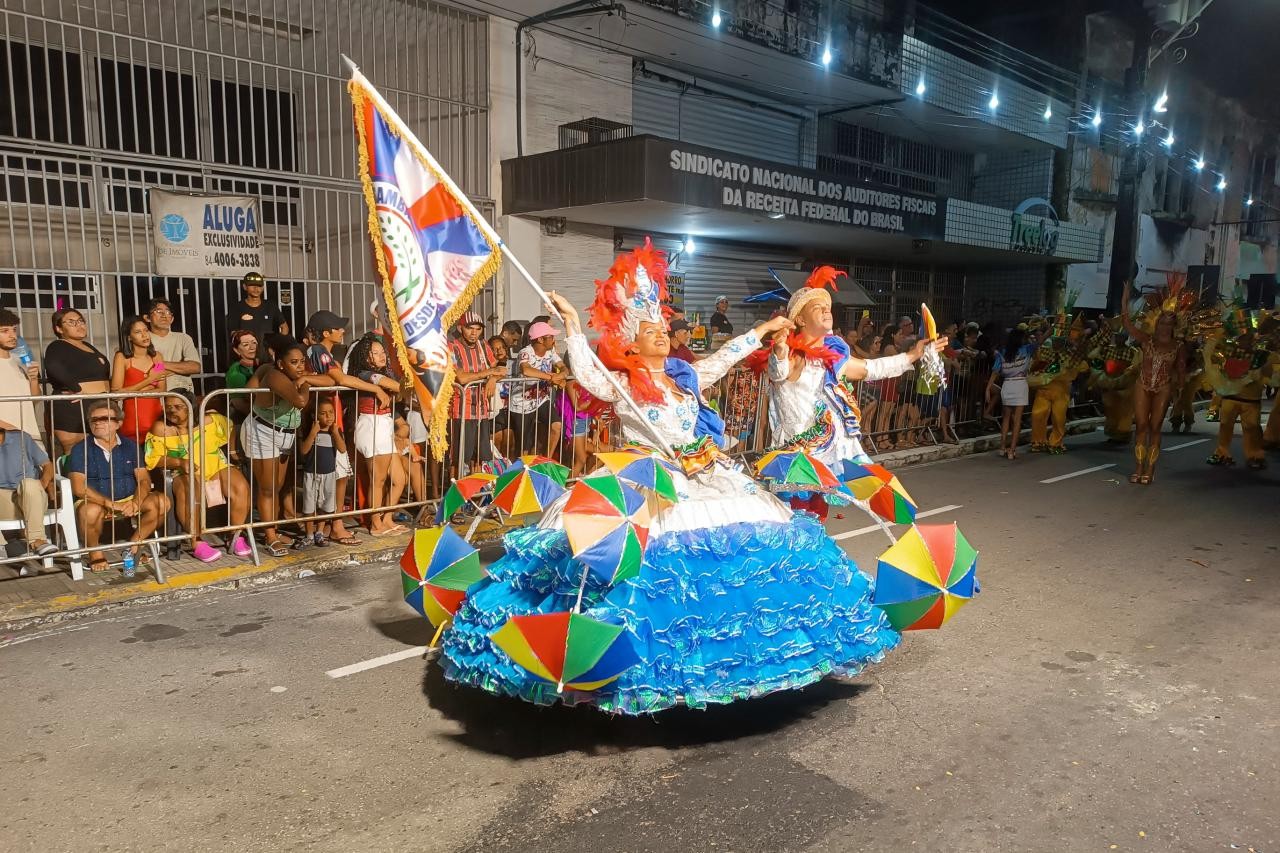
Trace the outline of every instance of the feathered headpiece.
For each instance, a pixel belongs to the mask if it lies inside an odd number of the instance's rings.
[[[836,279],[848,274],[825,264],[817,268],[810,274],[804,286],[791,296],[787,306],[787,318],[793,321],[806,306],[816,300],[824,300],[829,306],[832,301],[832,296],[824,289],[829,285],[833,291],[838,290],[835,283]]]
[[[628,373],[632,393],[642,402],[659,402],[663,397],[638,357],[632,351],[642,321],[663,325],[667,310],[662,306],[667,297],[666,282],[667,268],[665,254],[654,247],[647,236],[644,245],[617,257],[606,279],[596,281],[597,296],[589,308],[589,325],[600,334],[598,353],[603,363],[611,369]]]
[[[1190,321],[1199,300],[1199,295],[1186,286],[1187,277],[1185,273],[1169,272],[1165,286],[1146,295],[1137,322],[1148,334],[1153,334],[1160,317],[1166,314],[1173,316],[1175,324],[1174,337],[1187,337],[1190,333]]]

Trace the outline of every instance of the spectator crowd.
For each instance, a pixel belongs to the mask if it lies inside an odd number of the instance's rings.
[[[424,502],[437,500],[452,480],[477,471],[497,472],[511,459],[530,454],[558,459],[580,477],[594,452],[610,445],[613,413],[581,387],[557,347],[557,331],[548,316],[502,323],[491,337],[483,316],[467,311],[452,331],[449,346],[456,380],[448,414],[448,454],[438,463],[427,451],[427,425],[393,363],[390,339],[374,306],[374,329],[348,343],[351,320],[326,309],[314,312],[304,328],[293,331],[282,310],[265,299],[262,276],[250,273],[226,319],[231,357],[220,382],[210,383],[193,338],[176,328],[173,305],[159,297],[120,324],[116,351],[109,357],[90,343],[84,315],[72,308],[52,315],[53,339],[39,363],[23,342],[18,315],[0,308],[0,523],[16,522],[9,557],[45,558],[60,550],[43,525],[65,475],[90,571],[111,571],[106,552],[125,554],[144,567],[150,558],[147,542],[158,535],[202,561],[252,556],[255,539],[267,554],[358,544],[357,530],[379,538],[405,532]],[[924,371],[860,385],[864,432],[875,452],[956,440],[992,413],[986,389],[997,355],[998,328],[957,322],[946,327],[946,387],[932,385]],[[759,377],[738,369],[705,393],[723,416],[739,453],[766,449],[767,398]],[[880,328],[866,315],[844,336],[854,354],[868,359],[909,350],[916,340],[918,322],[910,316]],[[689,325],[678,313],[671,323],[672,357],[694,362]],[[733,331],[722,300],[711,320],[719,335]],[[44,420],[38,416],[33,399],[47,393]]]

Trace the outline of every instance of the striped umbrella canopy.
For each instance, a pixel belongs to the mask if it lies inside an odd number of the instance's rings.
[[[610,683],[640,661],[624,625],[601,620],[577,613],[563,611],[541,614],[511,616],[497,631],[490,634],[491,640],[517,664],[542,680],[556,684],[559,691],[568,688],[585,691],[595,690]]]
[[[436,522],[441,523],[450,518],[468,502],[483,496],[497,479],[497,475],[486,473],[474,473],[461,478],[455,481],[446,492],[437,515]]]
[[[562,521],[574,555],[596,576],[605,583],[617,583],[639,573],[647,540],[650,509],[643,495],[612,474],[601,472],[582,479],[573,487],[564,506]]]
[[[868,504],[871,510],[888,522],[899,524],[913,523],[917,513],[917,505],[896,476],[882,466],[871,463],[848,465],[843,473],[846,486],[856,499]]]
[[[978,552],[972,547],[954,524],[944,525],[916,525],[881,555],[878,566],[873,603],[884,611],[891,625],[898,631],[939,628],[979,591],[976,575]]]

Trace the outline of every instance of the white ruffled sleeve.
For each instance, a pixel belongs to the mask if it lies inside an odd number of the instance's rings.
[[[776,383],[786,381],[790,374],[790,356],[786,359],[779,359],[776,354],[771,352],[768,360],[767,375],[769,380]]]
[[[705,388],[721,379],[732,367],[762,346],[759,338],[753,330],[729,341],[714,354],[692,365],[698,377],[700,387]]]
[[[571,359],[573,376],[588,392],[598,399],[608,402],[616,402],[621,398],[617,390],[595,358],[585,337],[581,333],[566,337],[566,346]]]

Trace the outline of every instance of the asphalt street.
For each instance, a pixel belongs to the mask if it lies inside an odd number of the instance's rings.
[[[397,568],[381,564],[240,593],[217,593],[153,608],[134,608],[0,639],[0,770],[6,783],[0,846],[5,851],[167,850],[470,851],[1086,851],[1280,851],[1280,654],[1276,630],[1280,585],[1280,456],[1267,473],[1207,467],[1209,426],[1192,435],[1168,436],[1156,485],[1129,485],[1130,451],[1105,445],[1100,434],[1078,436],[1064,456],[972,457],[898,472],[932,521],[956,521],[981,553],[982,595],[939,632],[910,632],[900,648],[865,676],[703,712],[677,711],[646,719],[610,718],[588,709],[539,709],[454,686],[414,650],[429,639],[427,626],[400,601]],[[855,513],[829,525],[861,566],[871,570],[888,540]]]

